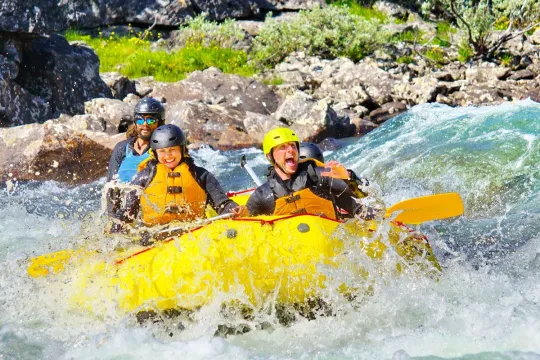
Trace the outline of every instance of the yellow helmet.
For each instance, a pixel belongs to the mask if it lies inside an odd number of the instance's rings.
[[[271,153],[272,149],[277,146],[285,143],[292,142],[296,142],[298,147],[300,142],[298,136],[291,129],[287,128],[276,128],[267,132],[264,138],[263,143],[263,151],[266,156]],[[270,160],[271,164],[274,161]]]

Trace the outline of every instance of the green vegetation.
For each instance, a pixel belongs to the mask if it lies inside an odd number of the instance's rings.
[[[412,57],[408,56],[401,56],[403,57],[398,57],[396,60],[397,63],[402,64],[409,64],[414,63],[414,59]]]
[[[451,35],[456,33],[457,29],[453,27],[450,23],[446,22],[438,22],[436,28],[436,35],[432,42],[435,45],[442,47],[448,47],[452,44],[450,42],[451,38]]]
[[[447,63],[447,59],[446,59],[444,51],[437,47],[433,47],[433,48],[428,49],[424,54],[425,57],[439,65],[441,65]]]
[[[494,0],[427,0],[422,3],[422,10],[426,13],[436,8],[439,12],[443,11],[453,17],[453,21],[464,34],[464,38],[473,52],[473,59],[487,59],[492,57],[503,44],[522,33],[532,29],[540,18],[540,1]],[[492,36],[496,29],[508,29],[502,34]]]
[[[286,56],[295,51],[302,51],[309,55],[319,56],[323,58],[334,58],[342,56],[358,61],[375,50],[380,45],[386,41],[387,37],[377,21],[368,21],[359,16],[353,15],[344,7],[330,6],[324,9],[314,9],[310,11],[301,11],[297,17],[290,21],[280,22],[268,17],[261,31],[253,43],[253,49],[250,55],[252,62],[258,67],[269,67],[274,66],[283,60]]]
[[[512,63],[513,57],[513,55],[508,53],[501,53],[498,55],[501,65],[506,67],[510,67]]]
[[[408,30],[399,34],[393,36],[392,39],[393,42],[400,42],[415,43],[422,44],[425,42],[425,38],[424,40],[425,33],[424,32],[416,28],[412,30]]]
[[[275,77],[271,79],[266,79],[262,81],[267,85],[279,85],[283,84],[284,80],[278,77]]]
[[[69,31],[64,35],[70,41],[78,40],[83,41],[93,48],[100,59],[100,72],[118,71],[124,75],[133,78],[148,76],[152,76],[158,81],[173,82],[183,79],[188,73],[214,66],[227,73],[232,73],[250,77],[256,70],[248,64],[247,54],[242,51],[217,46],[216,42],[211,42],[207,45],[202,45],[203,42],[191,41],[183,48],[176,52],[156,51],[151,50],[150,41],[141,39],[137,36],[130,36],[118,37],[113,33],[108,37],[93,38],[88,35],[82,35],[75,31]]]
[[[350,14],[354,15],[359,16],[367,20],[375,20],[384,23],[388,22],[388,17],[382,12],[371,7],[361,5],[358,1],[354,0],[336,0],[332,1],[327,1],[327,3],[333,6],[341,7],[345,8],[349,10]]]
[[[468,42],[464,40],[462,40],[458,47],[458,61],[465,63],[469,62],[473,57],[474,55],[474,51]]]

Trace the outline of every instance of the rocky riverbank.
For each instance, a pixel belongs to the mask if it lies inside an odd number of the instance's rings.
[[[318,142],[330,137],[338,138],[365,134],[391,118],[417,104],[437,102],[453,106],[489,105],[531,97],[534,101],[540,101],[540,29],[530,34],[524,34],[505,45],[506,61],[481,61],[465,63],[456,60],[458,49],[452,46],[437,48],[439,59],[435,61],[425,56],[426,50],[434,48],[429,43],[421,45],[404,41],[386,45],[357,63],[345,58],[328,60],[298,52],[292,54],[274,68],[252,78],[226,74],[214,68],[192,73],[184,80],[174,83],[155,82],[152,78],[129,79],[117,73],[97,73],[97,59],[91,50],[83,44],[69,44],[59,36],[45,37],[30,33],[24,36],[2,32],[2,54],[0,58],[0,79],[5,86],[0,92],[0,122],[7,127],[0,129],[0,144],[5,150],[0,156],[0,180],[57,180],[74,184],[92,181],[104,175],[111,150],[124,136],[123,132],[132,119],[134,105],[141,97],[150,96],[166,103],[167,122],[177,124],[185,130],[193,148],[205,145],[224,150],[260,146],[264,133],[275,126],[290,126],[304,140]],[[416,29],[434,31],[432,24],[417,19],[406,24],[388,24],[385,31],[400,33]],[[250,36],[256,36],[259,22],[238,22]],[[385,10],[394,16],[403,16],[404,9],[395,6]],[[168,43],[160,45],[174,46],[174,33]],[[249,42],[243,42],[240,47],[250,47]]]

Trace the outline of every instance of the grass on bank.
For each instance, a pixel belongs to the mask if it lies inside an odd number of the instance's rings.
[[[245,52],[213,45],[205,46],[198,44],[190,44],[176,52],[152,51],[150,41],[141,39],[136,36],[114,36],[94,38],[88,35],[83,35],[76,31],[68,31],[64,35],[68,41],[83,41],[93,48],[100,60],[100,72],[118,71],[124,75],[133,78],[152,76],[158,81],[173,82],[183,79],[188,73],[198,70],[203,70],[209,67],[218,67],[222,72],[248,76],[252,75],[257,71],[248,64],[247,54]]]

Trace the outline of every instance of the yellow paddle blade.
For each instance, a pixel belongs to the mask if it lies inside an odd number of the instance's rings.
[[[394,205],[387,209],[385,217],[390,217],[395,211],[403,211],[393,220],[408,224],[419,224],[423,222],[452,217],[462,215],[464,210],[462,199],[458,193],[445,193],[425,196],[402,201]]]

